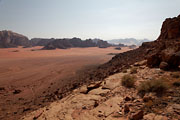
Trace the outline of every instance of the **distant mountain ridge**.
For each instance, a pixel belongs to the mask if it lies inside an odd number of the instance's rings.
[[[57,49],[55,48],[64,49],[75,47],[93,47],[106,48],[112,46],[112,45],[107,42],[100,39],[92,39],[82,40],[79,38],[68,38],[58,39],[50,38],[52,39],[44,38],[34,38],[30,40],[25,36],[11,31],[9,31],[3,30],[5,31],[0,31],[0,48],[9,48],[21,46],[27,47],[38,46],[44,46],[43,49],[48,49],[46,50],[53,49]]]
[[[131,45],[135,45],[139,46],[144,42],[149,42],[152,40],[144,39],[138,39],[140,40],[133,38],[127,38],[123,39],[118,39],[108,40],[108,43],[113,44],[120,44]]]
[[[75,47],[80,47],[82,48],[87,47],[93,47],[106,48],[111,46],[111,44],[110,44],[106,41],[105,41],[98,39],[94,39],[94,40],[92,39],[82,40],[79,38],[65,39],[66,38],[62,39],[57,39],[51,42],[50,42],[46,45],[45,45],[43,49],[47,49],[47,50],[59,48],[60,49],[65,49]]]

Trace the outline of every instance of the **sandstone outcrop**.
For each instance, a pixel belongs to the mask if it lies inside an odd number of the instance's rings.
[[[0,31],[0,48],[8,48],[20,46],[28,46],[30,45],[29,41],[27,37],[17,33],[15,33],[11,31]]]
[[[38,38],[34,38],[30,40],[29,41],[27,37],[17,33],[15,33],[11,31],[0,31],[0,48],[9,48],[13,47],[24,46],[23,48],[25,48],[35,46],[44,46],[43,50],[44,49],[49,50],[58,48],[61,49],[65,49],[75,47],[82,47],[80,48],[89,47],[93,47],[106,48],[111,46],[113,46],[106,41],[105,41],[98,39],[92,39],[82,40],[79,38],[74,38],[70,39],[66,38],[62,39],[58,39],[50,38],[52,39]]]
[[[148,59],[148,66],[151,67],[160,67],[160,63],[165,62],[168,64],[168,68],[166,69],[171,69],[178,68],[178,67],[180,64],[180,16],[172,18],[170,18],[166,19],[163,23],[160,36],[158,38],[154,43],[154,47],[151,50],[153,54],[154,55],[150,55]],[[162,67],[162,64],[161,65]]]
[[[49,43],[55,40],[54,38],[49,39],[39,38],[34,38],[30,40],[30,44],[33,46],[45,46]]]
[[[154,52],[153,55],[149,56],[148,61],[148,66],[151,67],[162,67],[162,64],[159,63],[165,62],[169,65],[166,66],[166,69],[171,69],[178,68],[178,67],[180,64],[180,29],[180,16],[172,18],[170,18],[166,19],[163,24],[161,29],[161,33],[157,40],[153,43],[155,43],[155,48],[150,50]]]
[[[111,46],[111,45],[107,43],[108,42],[102,40],[94,41],[90,39],[88,39],[84,41],[78,38],[73,38],[71,39],[57,39],[51,42],[50,42],[46,45],[45,46],[43,49],[48,50],[59,48],[60,49],[65,49],[75,47],[82,47],[80,48],[89,47],[93,47],[106,48]]]

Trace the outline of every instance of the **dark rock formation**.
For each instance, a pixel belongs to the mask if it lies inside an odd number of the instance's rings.
[[[121,50],[121,47],[117,47],[114,49],[118,50]]]
[[[93,47],[106,48],[111,46],[112,45],[106,42],[108,41],[104,41],[99,39],[88,39],[84,41],[78,38],[66,39],[56,39],[52,38],[50,39],[38,38],[34,38],[30,40],[28,40],[28,38],[20,34],[12,32],[13,31],[0,31],[0,48],[8,48],[20,46],[25,46],[22,48],[27,48],[33,46],[44,46],[43,50],[44,49],[48,49],[47,50],[59,48],[60,49],[65,49],[75,47],[82,47],[80,48],[87,47]]]
[[[161,62],[159,66],[160,69],[164,70],[168,70],[169,66],[167,62]]]
[[[28,46],[30,45],[29,41],[27,37],[17,33],[15,33],[11,31],[0,31],[0,48],[8,48],[20,46]]]
[[[180,15],[177,17],[171,18],[167,18],[163,23],[161,30],[161,33],[158,39],[159,40],[163,40],[167,39],[165,40],[170,39],[180,39]]]
[[[38,38],[34,38],[30,40],[31,45],[34,46],[45,46],[49,43],[57,39],[52,38],[50,39]]]
[[[107,41],[99,40],[96,45],[100,48],[106,48],[111,46]]]
[[[155,47],[151,48],[151,53],[154,53],[150,55],[149,55],[148,59],[148,63],[147,61],[149,67],[157,67],[159,66],[161,62],[166,62],[168,65],[169,66],[168,69],[171,69],[178,68],[178,67],[180,64],[180,16],[172,18],[170,18],[166,19],[163,23],[160,36],[158,38],[153,44],[155,45],[153,46]]]
[[[59,48],[60,49],[65,49],[75,47],[82,47],[80,48],[87,47],[93,47],[106,48],[112,46],[106,42],[107,41],[99,40],[95,42],[93,40],[89,39],[88,39],[84,41],[78,38],[73,38],[71,39],[57,39],[53,41],[48,43],[43,49],[46,49],[47,50]]]

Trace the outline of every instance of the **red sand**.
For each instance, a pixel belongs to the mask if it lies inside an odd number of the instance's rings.
[[[47,94],[69,82],[66,78],[71,78],[77,71],[86,66],[91,65],[103,64],[109,60],[114,56],[106,54],[111,53],[117,53],[124,52],[128,50],[126,47],[121,50],[116,50],[112,47],[108,48],[98,48],[94,47],[88,48],[74,48],[62,50],[63,49],[49,50],[37,50],[42,47],[26,48],[19,47],[19,48],[0,49],[0,87],[6,88],[4,90],[0,90],[0,106],[2,106],[0,109],[0,119],[17,119],[27,111],[28,106],[36,105],[33,102],[43,96],[42,94],[45,93]],[[21,90],[20,94],[13,94],[13,90]],[[36,51],[32,51],[33,48]]]

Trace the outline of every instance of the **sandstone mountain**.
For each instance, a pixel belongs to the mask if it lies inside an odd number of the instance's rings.
[[[15,33],[11,31],[0,31],[0,48],[7,48],[21,46],[29,46],[29,41],[27,37],[17,33]]]
[[[108,41],[104,41],[99,39],[92,39],[82,40],[79,38],[74,38],[70,39],[66,38],[62,39],[58,39],[50,38],[52,39],[42,38],[34,38],[30,40],[27,37],[17,33],[10,31],[0,31],[0,48],[8,48],[22,46],[26,47],[37,46],[44,46],[43,50],[44,49],[48,49],[47,50],[59,48],[60,49],[65,49],[75,47],[93,47],[106,48],[111,46],[112,45],[106,42]]]
[[[79,38],[73,38],[71,39],[57,39],[53,41],[48,43],[43,49],[46,49],[47,50],[59,48],[60,49],[65,49],[75,47],[83,47],[81,48],[86,47],[93,47],[106,48],[112,46],[108,43],[107,42],[107,41],[100,40],[96,41],[91,40],[93,39],[88,39],[84,41]]]

